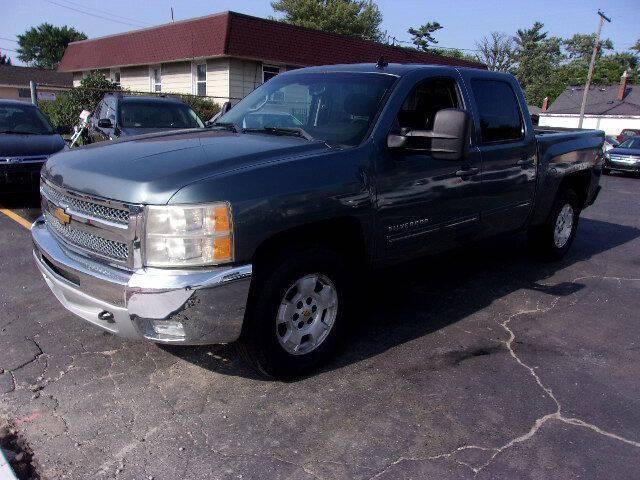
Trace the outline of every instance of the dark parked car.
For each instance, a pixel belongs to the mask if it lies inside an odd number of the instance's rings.
[[[107,94],[98,105],[90,120],[88,131],[90,140],[94,142],[158,132],[194,128],[203,128],[204,124],[193,109],[179,99],[161,96],[134,96],[122,94]]]
[[[619,143],[616,137],[612,135],[606,135],[605,137],[604,150],[607,151],[619,145]]]
[[[66,144],[61,136],[51,125],[45,116],[35,105],[21,101],[5,100],[0,100],[0,192],[29,190],[38,189],[41,166],[51,155],[64,149]]]
[[[640,136],[635,136],[628,139],[606,152],[605,159],[604,172],[607,173],[612,170],[623,172],[640,173]]]
[[[42,173],[43,215],[32,227],[35,261],[58,300],[70,311],[96,326],[126,338],[182,345],[239,342],[242,353],[262,372],[277,376],[300,373],[326,361],[367,299],[359,299],[357,286],[366,284],[369,269],[432,254],[497,234],[528,230],[533,244],[547,257],[559,259],[568,251],[575,236],[581,211],[593,203],[599,190],[604,132],[591,130],[536,132],[532,126],[521,87],[510,74],[444,66],[382,65],[325,66],[294,70],[270,79],[227,112],[210,128],[147,136],[65,152],[46,165]]]
[[[640,135],[640,129],[625,129],[621,131],[621,132],[617,137],[618,142],[621,143],[631,137]]]

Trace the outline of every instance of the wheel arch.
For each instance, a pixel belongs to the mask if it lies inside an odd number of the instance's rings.
[[[262,277],[269,268],[269,265],[275,261],[288,250],[315,247],[331,249],[345,255],[351,261],[357,264],[367,265],[370,260],[371,251],[364,227],[357,218],[346,216],[328,220],[318,221],[297,226],[279,232],[263,240],[256,249],[252,259],[255,274],[258,278]]]

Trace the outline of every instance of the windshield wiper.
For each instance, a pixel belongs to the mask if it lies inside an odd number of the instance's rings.
[[[262,128],[247,128],[243,129],[243,132],[265,133],[279,135],[291,135],[300,137],[310,141],[314,140],[314,137],[307,132],[303,129],[299,127],[266,127]]]
[[[237,125],[231,122],[216,122],[212,124],[211,123],[211,127],[219,127],[224,128],[228,130],[230,130],[236,133],[238,133],[239,130]]]

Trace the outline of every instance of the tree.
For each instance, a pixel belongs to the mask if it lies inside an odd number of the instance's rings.
[[[631,47],[630,46],[630,50],[636,51],[639,55],[640,53],[640,39],[638,39],[635,44]]]
[[[23,34],[17,36],[19,45],[18,50],[18,58],[32,66],[40,68],[47,68],[51,69],[56,68],[61,59],[68,44],[73,41],[83,40],[87,38],[85,34],[76,30],[72,27],[57,27],[48,23],[44,23],[36,27],[32,27]]]
[[[342,0],[276,0],[271,3],[272,8],[276,11],[284,14],[282,21],[296,25],[341,34],[347,35],[369,40],[379,41],[382,37],[380,26],[382,22],[382,15],[374,1]]]
[[[12,62],[10,56],[9,58],[7,54],[4,54],[0,53],[0,65],[12,65]]]
[[[551,88],[550,81],[555,70],[560,64],[563,57],[560,48],[562,40],[556,37],[548,37],[548,32],[543,31],[544,25],[540,22],[535,22],[531,28],[518,30],[514,40],[516,46],[514,58],[515,62],[514,73],[523,87],[527,101],[530,105],[540,105],[545,96],[549,96]]]
[[[574,34],[571,38],[563,40],[562,43],[567,52],[568,59],[580,59],[590,61],[592,54],[596,38],[596,34]],[[597,55],[601,56],[604,50],[613,50],[614,46],[611,40],[607,38],[608,39],[601,39]]]
[[[413,37],[412,42],[418,50],[429,51],[432,45],[434,45],[438,43],[433,34],[437,31],[443,28],[436,20],[425,24],[416,29],[412,27],[407,32]]]
[[[428,51],[434,54],[445,56],[450,58],[454,58],[468,61],[472,62],[476,62],[479,60],[474,56],[466,53],[459,49],[453,48],[433,48]]]
[[[506,72],[510,70],[514,63],[514,43],[512,38],[500,32],[493,32],[488,36],[484,36],[480,41],[476,42],[476,47],[479,52],[476,56],[476,60],[487,65],[488,69],[493,71]]]

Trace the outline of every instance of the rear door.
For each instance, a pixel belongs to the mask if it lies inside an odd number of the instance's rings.
[[[427,252],[432,253],[449,248],[466,239],[474,233],[479,221],[480,159],[476,149],[471,148],[468,157],[450,160],[435,159],[428,151],[410,148],[396,149],[385,149],[376,164],[377,220],[378,243],[380,255],[387,260],[404,259]],[[402,130],[432,130],[435,115],[440,109],[451,108],[465,109],[467,104],[457,75],[425,76],[418,78],[413,87],[394,111],[395,119],[389,133],[398,133]]]
[[[535,136],[530,122],[525,121],[525,113],[520,106],[525,104],[520,89],[516,83],[506,76],[488,74],[484,76],[470,79],[470,89],[475,101],[476,139],[482,159],[482,193],[480,202],[483,233],[487,235],[515,230],[524,225],[532,208],[535,191],[537,161]]]

